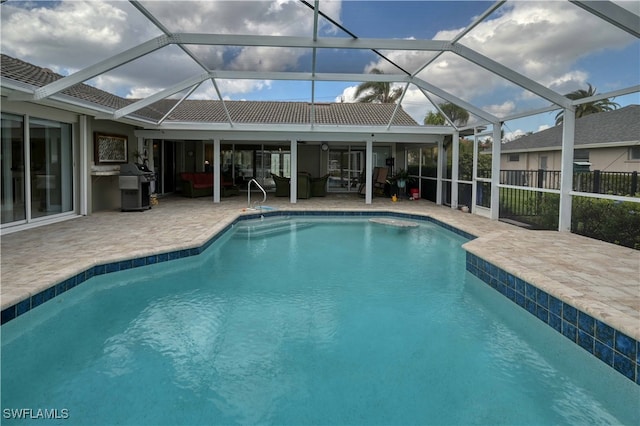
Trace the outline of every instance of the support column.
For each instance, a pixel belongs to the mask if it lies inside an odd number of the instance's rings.
[[[220,203],[221,193],[221,171],[220,167],[221,163],[220,144],[220,139],[214,139],[213,150],[213,179],[214,183],[213,194],[213,203]]]
[[[564,109],[561,163],[560,202],[559,205],[559,220],[558,231],[563,232],[570,232],[571,227],[572,196],[569,194],[572,189],[573,183],[573,160],[575,132],[575,113],[573,109]]]
[[[451,198],[451,209],[457,209],[459,204],[458,199],[458,190],[459,168],[459,132],[455,131],[452,135],[452,157]]]
[[[437,180],[436,205],[442,205],[442,201],[443,195],[442,187],[443,181],[442,182],[443,172],[443,156],[446,162],[446,157],[444,149],[444,140],[442,139],[438,141],[437,175]]]
[[[491,186],[491,203],[490,218],[493,220],[499,220],[499,194],[500,172],[501,138],[501,130],[502,122],[497,122],[493,124],[492,163]]]
[[[469,207],[474,214],[476,212],[477,198],[477,185],[478,163],[478,145],[477,128],[474,127],[473,143],[472,179],[472,189],[471,202]]]
[[[81,115],[79,118],[79,134],[80,140],[78,141],[79,151],[79,170],[80,174],[79,189],[79,200],[80,198],[79,214],[86,216],[90,213],[89,204],[91,185],[91,181],[89,155],[89,145],[92,141],[89,131],[88,124],[88,119],[86,115]]]
[[[373,170],[373,148],[372,150],[373,141],[369,138],[366,142],[366,148],[365,157],[366,161],[365,170],[366,183],[365,194],[365,204],[372,204],[372,196],[373,184],[372,180]]]
[[[298,160],[297,149],[297,140],[290,140],[291,169],[290,192],[290,203],[297,203],[297,182],[298,178],[297,173],[298,168],[297,165]]]

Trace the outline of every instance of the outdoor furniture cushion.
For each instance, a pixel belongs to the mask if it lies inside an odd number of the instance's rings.
[[[302,199],[306,199],[311,197],[311,178],[309,174],[305,172],[299,172],[297,176],[297,198]]]
[[[327,192],[327,182],[330,175],[326,173],[326,175],[321,177],[311,178],[311,197],[322,197],[326,196]]]
[[[271,175],[274,181],[276,186],[276,190],[275,195],[277,197],[284,197],[290,195],[290,178],[285,177],[277,175],[272,173]]]
[[[182,194],[192,198],[197,197],[213,195],[213,188],[214,182],[213,173],[201,172],[184,172],[179,175],[182,181]],[[221,186],[221,195],[225,197],[227,196],[239,194],[239,189],[232,183],[223,180]]]

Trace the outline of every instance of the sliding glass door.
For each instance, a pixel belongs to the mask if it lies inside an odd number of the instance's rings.
[[[1,215],[1,224],[26,221],[25,184],[25,160],[24,137],[24,122],[23,117],[6,114],[2,114],[1,134],[1,158],[0,162],[1,188],[1,202],[2,206]]]
[[[72,180],[73,172],[71,137],[71,126],[67,124],[38,119],[30,119],[30,160],[31,182],[31,217],[34,218],[72,211],[73,207],[73,184]]]
[[[36,219],[74,211],[72,128],[71,124],[2,113],[0,174],[2,179],[1,190],[1,213],[2,224],[18,224]],[[26,133],[25,126],[29,126]],[[28,133],[28,142],[25,138]]]

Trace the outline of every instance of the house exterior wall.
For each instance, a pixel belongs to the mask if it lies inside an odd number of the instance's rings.
[[[616,147],[614,148],[606,148],[590,150],[590,162],[592,163],[591,170],[597,170],[615,172],[640,172],[640,160],[629,160],[629,147]]]
[[[613,172],[640,172],[640,160],[630,160],[629,155],[630,146],[622,147],[596,148],[589,148],[589,162],[591,163],[590,170],[597,170]],[[560,170],[561,166],[561,151],[557,150],[553,151],[542,151],[511,153],[501,153],[501,170],[536,170],[544,167],[542,158],[546,156],[546,170]],[[510,161],[511,155],[518,155],[518,161]]]
[[[87,150],[90,179],[90,185],[88,185],[88,197],[89,213],[100,211],[114,210],[121,208],[121,194],[119,188],[119,165],[96,165],[95,161],[94,144],[94,133],[100,133],[126,136],[128,141],[127,148],[129,162],[136,162],[133,154],[137,149],[137,139],[134,134],[135,127],[126,124],[105,120],[96,120],[92,118],[88,122],[90,140],[87,141]]]
[[[501,170],[537,170],[541,168],[548,170],[560,170],[561,166],[561,151],[553,151],[548,151],[525,152],[515,153],[501,153]],[[518,161],[510,161],[510,156],[515,155],[519,157]],[[545,162],[544,158],[546,158],[546,168],[545,166]]]
[[[321,150],[319,145],[306,145],[298,144],[298,154],[297,158],[298,164],[298,171],[302,172],[306,172],[310,173],[314,177],[320,176],[320,165],[318,161],[318,157]]]

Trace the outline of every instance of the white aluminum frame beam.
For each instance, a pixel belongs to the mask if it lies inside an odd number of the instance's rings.
[[[561,107],[569,107],[571,104],[571,100],[526,77],[519,73],[481,54],[474,50],[459,44],[455,44],[453,52],[466,59],[487,70],[492,73],[497,75]]]
[[[491,166],[492,171],[491,178],[491,191],[490,214],[490,218],[493,220],[499,220],[499,209],[500,195],[499,191],[501,158],[501,138],[502,122],[493,123],[492,159]]]
[[[451,40],[451,43],[455,43],[461,39],[478,25],[484,21],[488,16],[496,10],[503,4],[507,1],[505,0],[500,0],[495,3],[482,14],[480,15],[468,26]],[[437,59],[441,56],[444,51],[440,51],[432,58],[427,61],[415,71],[412,74],[412,76],[417,76],[420,72],[426,68]]]
[[[420,88],[461,107],[490,123],[498,121],[498,118],[487,112],[437,87],[419,78],[415,77],[413,79],[414,84]]]
[[[32,99],[37,100],[45,98],[64,90],[76,84],[78,84],[146,55],[170,44],[170,38],[164,35],[150,40],[141,44],[95,64],[87,67],[77,72],[35,90]]]
[[[136,0],[130,0],[129,3],[131,4],[168,37],[171,37],[171,33],[168,28],[163,25],[156,17]],[[196,62],[203,70],[208,71],[209,69],[199,58],[183,45],[178,44],[178,47],[182,50]]]
[[[197,124],[190,127],[176,128],[138,129],[134,131],[135,135],[149,139],[167,139],[208,140],[215,136],[226,141],[249,141],[257,139],[265,141],[279,141],[290,140],[293,133],[300,140],[322,142],[329,141],[362,142],[370,138],[377,143],[399,142],[407,143],[434,144],[445,135],[451,133],[451,129],[442,125],[431,133],[428,127],[405,129],[400,128],[390,131],[383,129],[368,127],[358,127],[358,131],[350,127],[342,127],[338,128],[321,126],[288,126],[266,125],[238,126],[233,128],[220,126],[216,128],[206,127]]]
[[[638,38],[640,38],[640,18],[633,13],[609,1],[587,1],[569,0],[570,2],[583,9]]]
[[[172,33],[172,43],[184,44],[230,46],[275,47],[293,48],[348,49],[379,50],[439,51],[451,49],[451,42],[444,40],[406,39],[353,38],[331,37],[325,37],[314,40],[310,37],[288,36],[248,35],[189,33]]]
[[[158,120],[158,124],[160,124],[165,121],[168,116],[185,100],[202,84],[198,83],[191,87],[187,93],[185,93],[183,97],[173,106],[166,112],[160,120]]]
[[[183,81],[177,84],[131,104],[114,112],[113,117],[116,120],[168,97],[200,83],[210,78],[209,74],[205,73]]]
[[[567,232],[571,231],[572,197],[570,194],[573,189],[574,146],[575,140],[575,115],[573,109],[565,109],[564,112],[562,134],[561,165],[559,214],[558,231],[563,232]]]
[[[451,188],[451,209],[457,209],[459,204],[458,184],[459,180],[459,155],[460,151],[459,146],[459,133],[457,130],[452,133],[452,165]],[[472,206],[467,206],[470,208]]]

